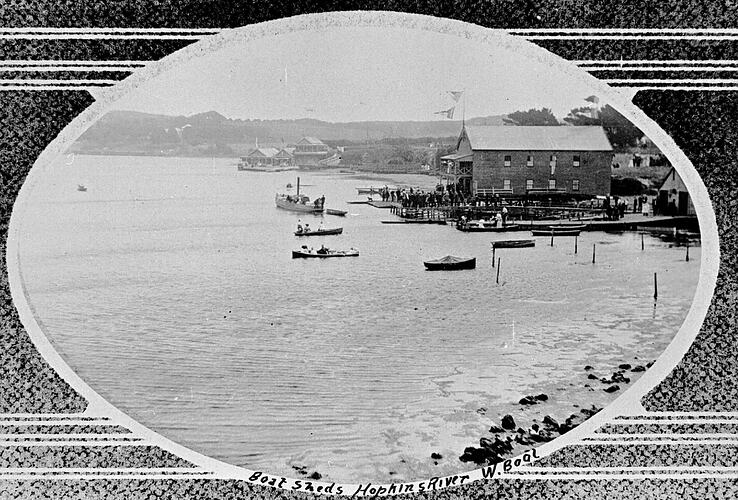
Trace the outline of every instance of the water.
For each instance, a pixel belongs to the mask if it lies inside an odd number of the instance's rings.
[[[520,408],[514,403],[525,394],[547,392],[550,402],[526,411],[523,420],[549,413],[565,419],[574,404],[604,404],[616,396],[584,388],[584,364],[611,370],[620,363],[655,359],[673,337],[691,304],[698,276],[700,248],[692,248],[688,264],[683,251],[649,237],[642,253],[639,234],[582,233],[574,256],[574,238],[537,238],[536,248],[497,250],[501,263],[499,286],[491,260],[491,239],[526,238],[529,234],[462,233],[449,226],[403,226],[379,224],[390,212],[344,201],[358,198],[355,187],[399,183],[430,188],[435,180],[427,176],[360,177],[338,173],[300,173],[305,192],[313,198],[325,194],[327,207],[350,210],[346,218],[325,216],[326,227],[344,226],[344,235],[300,240],[292,235],[298,218],[316,227],[321,218],[276,209],[273,198],[289,182],[295,183],[295,173],[237,172],[231,160],[81,156],[60,159],[33,193],[34,203],[22,224],[21,268],[32,306],[45,331],[64,358],[95,390],[142,423],[195,450],[237,465],[295,477],[298,465],[320,471],[324,479],[347,482],[413,480],[473,468],[457,460],[464,447],[476,444],[493,419]],[[291,250],[304,244],[360,249],[360,258],[320,260],[291,259]],[[448,254],[477,257],[476,271],[426,272],[421,262]],[[652,273],[659,272],[659,301],[654,309]],[[437,466],[429,457],[433,451],[444,454]],[[597,243],[597,265],[591,265],[592,244]],[[76,191],[77,184],[87,185],[88,192]]]

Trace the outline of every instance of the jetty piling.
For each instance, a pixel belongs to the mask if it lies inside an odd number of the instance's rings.
[[[644,244],[644,235],[645,234],[641,233],[641,250],[643,251],[645,247]]]
[[[495,267],[495,247],[493,243],[492,254],[492,267]]]
[[[550,246],[553,247],[554,245],[554,230],[552,226],[551,231],[551,235]]]
[[[578,252],[578,235],[576,235],[575,238],[575,242],[574,253],[577,254]]]
[[[497,264],[496,281],[497,284],[499,284],[500,265],[500,259],[498,256]]]
[[[596,244],[593,244],[592,260],[592,264],[595,264],[596,260]]]
[[[654,272],[654,301],[656,301],[658,297],[658,291],[657,274],[658,273]]]
[[[686,246],[686,262],[689,262],[689,242],[687,239]]]

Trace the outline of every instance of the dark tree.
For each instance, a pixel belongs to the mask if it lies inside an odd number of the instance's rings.
[[[517,111],[506,116],[503,120],[506,125],[532,126],[536,125],[543,126],[550,126],[561,125],[549,108],[543,108],[541,109],[530,109],[527,111]]]
[[[593,113],[591,108],[587,107],[574,108],[563,121],[573,125],[599,125],[603,127],[610,141],[614,148],[621,149],[636,146],[645,134],[613,108],[608,105],[606,105],[598,111]]]

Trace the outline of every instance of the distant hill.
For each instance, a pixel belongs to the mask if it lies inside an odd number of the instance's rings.
[[[257,140],[260,146],[279,145],[294,143],[305,136],[313,136],[330,143],[376,141],[381,139],[402,138],[412,139],[425,138],[445,138],[458,136],[462,121],[375,121],[336,123],[306,118],[293,120],[252,120],[230,119],[214,111],[187,116],[169,116],[130,111],[110,111],[84,133],[71,149],[81,153],[175,154],[179,153],[224,155],[235,154],[244,154],[253,147]],[[471,125],[503,125],[503,116],[489,116],[469,119],[467,123]]]

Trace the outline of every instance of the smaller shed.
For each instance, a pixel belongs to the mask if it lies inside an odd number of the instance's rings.
[[[696,212],[686,185],[674,167],[672,167],[667,175],[662,182],[658,189],[658,196],[656,202],[656,212],[663,215],[695,215]]]

